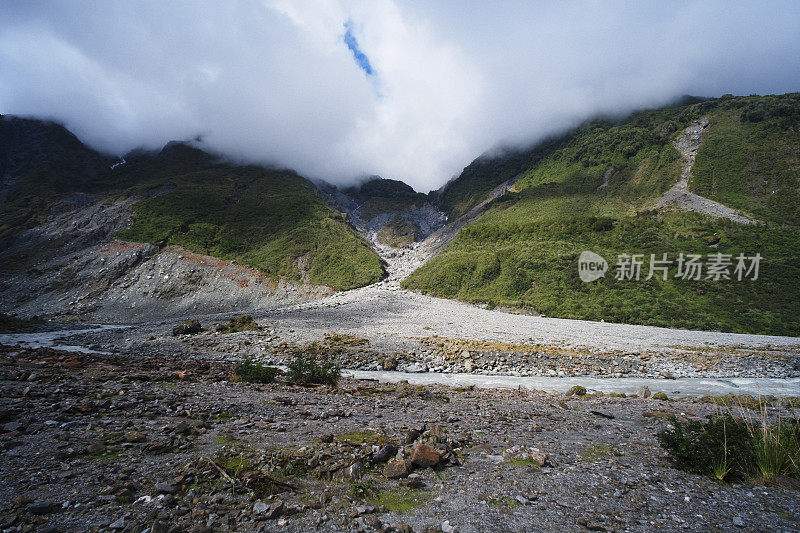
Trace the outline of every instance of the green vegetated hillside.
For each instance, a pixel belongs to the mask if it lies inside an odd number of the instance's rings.
[[[363,219],[368,220],[382,213],[405,210],[413,205],[420,205],[428,198],[425,194],[417,193],[413,188],[401,181],[375,177],[356,186],[345,189],[344,192],[359,203],[360,209],[360,214]]]
[[[189,161],[180,165],[181,171],[169,164],[160,172],[156,170],[156,182],[169,184],[173,188],[168,192],[136,203],[131,227],[117,234],[120,239],[161,244],[176,244],[189,250],[249,265],[274,278],[283,277],[344,290],[379,281],[385,275],[381,261],[365,240],[354,233],[342,214],[333,211],[318,197],[311,183],[290,171],[212,163],[192,171],[192,157],[186,157]],[[155,162],[143,162],[124,166],[118,179],[135,183],[138,189],[148,182],[152,187]]]
[[[343,289],[358,287],[380,280],[385,273],[381,260],[365,240],[354,232],[342,215],[325,206],[310,182],[290,171],[227,164],[202,151],[182,143],[170,143],[159,153],[141,153],[126,155],[127,163],[111,170],[109,165],[117,159],[104,157],[85,146],[62,126],[33,120],[4,117],[0,124],[0,161],[0,178],[14,177],[12,186],[0,209],[0,240],[10,238],[20,231],[44,221],[55,204],[75,192],[89,193],[106,202],[132,196],[146,198],[135,203],[132,225],[118,234],[120,239],[158,244],[177,244],[189,250],[249,265],[275,279],[280,277]]]
[[[404,286],[443,297],[531,308],[548,316],[727,331],[800,335],[800,220],[798,216],[800,128],[800,94],[760,97],[727,97],[634,114],[619,123],[596,121],[506,160],[484,159],[469,166],[463,175],[445,189],[443,206],[456,214],[464,212],[496,184],[521,173],[514,189],[492,203],[487,212],[460,232],[447,249],[409,277]],[[652,210],[653,203],[679,178],[680,156],[671,143],[686,126],[704,115],[710,119],[689,189],[741,210],[767,224],[759,226],[744,226],[694,213],[674,212],[661,213]],[[679,254],[719,254],[762,254],[758,280],[676,280],[677,268],[674,264],[666,281],[658,277],[646,281],[650,253],[676,260]],[[578,278],[577,258],[584,249],[594,251],[609,260],[609,272],[599,280],[586,284]],[[617,256],[624,253],[645,255],[641,281],[615,279]],[[475,185],[476,169],[499,169],[489,184]],[[600,188],[608,170],[608,186]]]
[[[109,160],[84,145],[70,132],[58,124],[9,116],[0,116],[0,178],[3,182],[0,195],[0,242],[19,231],[37,225],[45,220],[51,206],[65,195],[74,192],[90,192],[98,189],[101,176],[108,170]]]

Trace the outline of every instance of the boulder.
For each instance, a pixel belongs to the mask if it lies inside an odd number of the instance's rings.
[[[425,468],[434,466],[440,462],[441,458],[441,454],[436,450],[430,446],[424,443],[418,443],[412,454],[411,461],[414,465]]]
[[[406,477],[411,473],[412,469],[411,462],[403,459],[391,459],[386,465],[384,469],[384,474],[387,478],[394,479]]]

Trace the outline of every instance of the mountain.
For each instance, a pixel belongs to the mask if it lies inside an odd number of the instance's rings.
[[[301,300],[376,282],[386,275],[383,263],[364,238],[358,235],[343,213],[328,206],[312,183],[291,171],[234,165],[186,143],[172,142],[159,152],[134,152],[119,160],[92,151],[59,124],[5,116],[0,121],[0,167],[4,193],[0,203],[0,295],[10,308],[23,315],[44,315],[109,320],[136,320],[144,313],[153,316],[176,315],[195,309],[213,311],[251,309],[281,301]]]
[[[339,188],[323,182],[311,182],[289,170],[233,164],[190,143],[170,142],[159,152],[136,151],[119,160],[93,151],[63,127],[49,122],[0,116],[0,296],[17,314],[114,321],[192,313],[259,309],[385,281],[437,296],[549,316],[723,331],[796,335],[800,334],[800,97],[798,93],[777,96],[689,98],[661,109],[639,111],[621,120],[597,119],[526,149],[479,157],[437,193],[420,194],[401,181],[372,177],[353,187]],[[608,262],[605,275],[586,283],[578,275],[580,256],[588,250]],[[705,269],[698,280],[677,276],[687,257],[698,255]],[[711,258],[730,261],[726,273],[731,279],[708,277]],[[737,278],[738,256],[752,268],[757,253],[759,272]],[[642,262],[638,281],[621,270],[633,256]],[[653,258],[668,270],[649,272]]]
[[[484,200],[491,190],[504,183],[509,190],[489,203],[477,218],[463,228],[448,247],[405,280],[404,287],[439,296],[497,305],[525,308],[549,316],[715,330],[796,335],[800,332],[800,161],[800,93],[777,96],[725,97],[636,113],[620,121],[597,120],[526,150],[476,160],[441,192],[441,207],[452,217],[459,217]],[[664,252],[675,262],[680,254],[762,255],[758,280],[675,279],[676,263],[667,280],[656,277],[645,281],[651,253],[661,259]],[[596,281],[584,284],[578,276],[578,258],[585,249],[600,254],[609,262],[609,274]],[[615,280],[614,267],[620,254],[644,254],[644,270],[640,281]]]

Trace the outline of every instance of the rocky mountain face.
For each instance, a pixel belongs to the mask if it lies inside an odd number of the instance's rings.
[[[378,256],[344,219],[344,215],[326,206],[311,183],[292,172],[230,165],[188,144],[171,142],[159,153],[133,152],[120,161],[94,152],[61,126],[34,120],[3,116],[0,122],[0,178],[3,184],[0,244],[0,295],[10,311],[24,316],[43,315],[64,319],[132,322],[144,319],[197,313],[251,310],[323,296],[335,290],[376,282],[386,274]]]

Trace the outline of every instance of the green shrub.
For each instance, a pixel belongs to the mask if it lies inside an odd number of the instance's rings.
[[[763,410],[761,423],[734,419],[730,414],[711,416],[707,422],[672,420],[673,427],[660,431],[657,436],[661,446],[669,452],[675,465],[682,470],[731,482],[747,479],[762,482],[769,482],[779,476],[798,477],[800,462],[800,420],[779,420],[776,425],[768,426]]]
[[[322,384],[335,386],[338,382],[341,376],[341,368],[334,355],[330,353],[318,351],[320,350],[314,347],[306,351],[300,350],[295,351],[292,359],[288,365],[287,379],[291,382],[302,384]]]
[[[278,368],[265,366],[260,363],[256,362],[250,357],[246,356],[243,361],[236,366],[234,370],[234,375],[241,381],[252,383],[272,383],[279,371]]]

